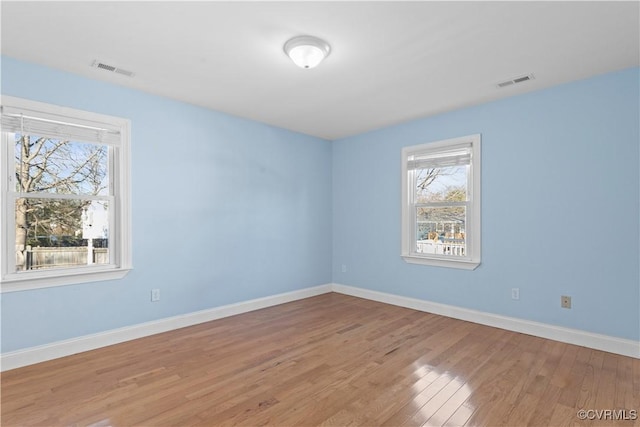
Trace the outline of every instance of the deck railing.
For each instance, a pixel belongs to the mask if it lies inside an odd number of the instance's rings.
[[[465,242],[453,239],[449,241],[445,240],[421,240],[417,241],[417,252],[427,254],[449,255],[458,256],[465,256],[465,250],[466,246]]]

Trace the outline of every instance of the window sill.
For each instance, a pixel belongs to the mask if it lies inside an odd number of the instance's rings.
[[[131,268],[111,268],[107,269],[96,269],[68,272],[55,272],[59,274],[43,274],[33,273],[13,274],[8,277],[3,278],[0,283],[0,293],[13,292],[68,285],[91,282],[121,279],[127,275]]]
[[[406,255],[402,255],[402,257],[407,263],[425,265],[439,267],[452,268],[468,270],[475,270],[480,264],[480,260],[460,260],[437,258],[430,258],[418,256]]]

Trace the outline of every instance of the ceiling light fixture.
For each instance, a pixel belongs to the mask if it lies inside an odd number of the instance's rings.
[[[307,69],[316,67],[320,62],[329,55],[331,49],[328,43],[316,37],[306,35],[292,38],[285,43],[284,48],[285,53],[289,56],[294,63],[300,67]]]

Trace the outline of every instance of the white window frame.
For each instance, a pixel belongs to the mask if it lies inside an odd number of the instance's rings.
[[[481,262],[481,138],[480,134],[466,136],[406,147],[402,148],[402,219],[401,256],[407,263],[472,270],[478,267]],[[417,155],[428,155],[451,150],[455,148],[470,145],[471,149],[471,159],[469,167],[466,205],[467,215],[465,227],[466,252],[465,256],[427,254],[417,253],[416,232],[417,221],[415,217],[415,171],[409,167],[409,162]]]
[[[81,131],[109,132],[119,136],[109,142],[109,168],[110,190],[113,216],[110,220],[109,248],[110,260],[109,264],[90,265],[64,269],[48,269],[28,271],[15,271],[15,199],[20,194],[15,191],[14,153],[14,131],[2,128],[0,144],[0,244],[1,251],[0,262],[0,292],[9,292],[123,278],[132,268],[131,241],[130,150],[130,121],[126,119],[8,96],[1,95],[2,114],[22,114],[26,117],[31,117],[76,126]],[[98,140],[85,142],[104,143]]]

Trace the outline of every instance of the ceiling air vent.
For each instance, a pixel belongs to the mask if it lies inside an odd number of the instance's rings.
[[[498,88],[502,88],[534,79],[534,78],[533,74],[527,74],[529,75],[525,75],[513,78],[512,79],[501,82],[496,85]]]
[[[130,71],[110,65],[104,63],[97,60],[95,60],[92,65],[92,67],[119,74],[129,77],[133,77],[134,73]]]

